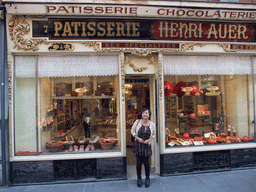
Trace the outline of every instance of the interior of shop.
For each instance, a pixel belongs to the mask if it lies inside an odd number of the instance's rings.
[[[132,151],[133,143],[131,140],[131,128],[133,124],[137,119],[141,118],[141,111],[145,108],[151,109],[150,108],[150,89],[149,78],[146,76],[127,75],[125,81],[125,89],[126,123],[126,140],[127,162],[127,177],[130,179],[135,179],[137,178],[136,171],[136,157],[134,153]],[[154,169],[155,168],[151,167],[151,175],[152,175],[156,174]],[[144,169],[142,169],[142,174],[144,174]]]
[[[116,151],[120,151],[120,145],[118,141],[118,133],[117,116],[118,112],[117,103],[117,91],[118,81],[116,76],[110,76],[106,77],[66,77],[60,78],[48,77],[39,79],[39,85],[40,105],[38,114],[40,118],[39,121],[39,139],[41,144],[39,147],[41,154],[64,153],[96,152],[109,150]],[[37,122],[28,121],[29,117],[25,117],[20,113],[16,113],[16,120],[23,117],[23,120],[19,119],[19,123],[16,123],[16,143],[21,145],[16,145],[16,155],[29,155],[36,152],[36,144],[32,145],[28,146],[22,142],[24,135],[17,134],[19,132],[24,132],[28,128],[29,124],[32,126]],[[34,82],[27,79],[16,78],[16,85],[18,89]],[[21,99],[24,97],[22,92],[16,92],[16,103],[22,103]],[[31,102],[30,106],[32,111],[36,111],[31,98],[25,102]],[[35,86],[30,86],[26,91],[35,92]],[[37,130],[31,129],[29,134],[35,135]],[[21,124],[25,119],[26,126]],[[36,95],[32,94],[28,97]]]
[[[252,94],[250,90],[252,89],[251,79],[251,75],[192,75],[176,76],[166,75],[164,84],[165,88],[165,114],[166,148],[188,146],[225,144],[240,143],[252,141],[253,137],[253,128],[250,121],[253,119],[252,102]]]

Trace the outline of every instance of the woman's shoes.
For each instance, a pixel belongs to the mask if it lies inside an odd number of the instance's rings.
[[[151,179],[147,178],[145,180],[145,188],[149,188],[150,184],[150,180]]]
[[[142,187],[142,180],[143,179],[139,178],[137,180],[137,185],[138,187]]]

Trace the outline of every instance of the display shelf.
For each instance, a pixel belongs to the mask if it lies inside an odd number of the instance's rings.
[[[221,95],[221,92],[217,92],[211,93],[212,92],[207,92],[206,91],[205,96],[217,96]],[[202,96],[199,94],[195,95],[183,95],[189,97],[198,96]],[[166,97],[173,97],[177,96],[177,94],[173,93],[170,95]]]
[[[71,132],[78,127],[76,126],[73,127],[69,130],[66,132],[61,134],[61,137],[65,137]]]
[[[116,95],[105,95],[103,96],[52,96],[52,99],[59,99],[57,100],[62,99],[103,99],[116,98]]]
[[[221,95],[221,92],[216,92],[212,93],[210,92],[206,92],[206,94],[204,95],[209,96],[217,96]]]

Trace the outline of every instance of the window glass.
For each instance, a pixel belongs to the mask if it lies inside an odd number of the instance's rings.
[[[15,153],[17,155],[27,155],[36,154],[37,150],[36,137],[36,60],[34,56],[19,57],[19,56],[15,58],[16,63],[15,67],[14,96],[14,121]]]
[[[42,154],[63,153],[96,152],[110,150],[114,151],[121,149],[118,142],[117,119],[117,97],[115,93],[117,82],[117,76],[109,76],[105,77],[90,77],[44,78],[40,78],[40,111],[41,117],[40,121],[41,147]]]
[[[86,59],[86,57],[50,57],[38,57],[37,70],[36,69],[36,57],[19,56],[15,57],[15,103],[14,107],[15,125],[15,151],[16,155],[28,155],[35,154],[46,155],[60,153],[78,153],[116,151],[120,151],[120,144],[119,127],[117,122],[119,110],[118,109],[118,60],[116,56],[97,57],[92,55]],[[112,70],[99,70],[91,63],[97,63],[97,65],[104,65],[104,68],[112,68]],[[86,75],[95,73],[97,75]]]
[[[216,145],[251,142],[254,142],[253,105],[253,98],[251,68],[251,62],[246,58],[240,58],[237,63],[235,62],[232,63],[232,69],[227,69],[228,61],[224,58],[215,57],[213,61],[218,61],[218,65],[223,65],[223,70],[218,69],[220,74],[219,75],[201,74],[196,75],[192,74],[182,75],[175,75],[167,74],[164,76],[165,98],[165,118],[166,148],[186,146],[209,145]],[[190,69],[192,70],[201,65],[203,60],[204,68],[202,71],[206,70],[210,71],[214,71],[215,64],[207,65],[207,57],[192,57],[187,59],[191,59],[191,69],[185,60],[179,62],[181,69],[183,64],[187,66],[187,71],[183,72],[188,74]],[[179,61],[178,56],[174,61]],[[243,67],[243,72],[241,72],[240,67]],[[172,67],[169,64],[169,70]],[[168,66],[165,66],[167,72]],[[235,74],[237,73],[246,73],[244,74]],[[210,56],[208,59],[210,64]],[[245,62],[241,64],[242,60]]]

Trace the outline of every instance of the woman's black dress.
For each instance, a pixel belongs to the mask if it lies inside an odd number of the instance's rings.
[[[133,148],[133,152],[137,155],[144,156],[152,156],[152,151],[151,146],[152,145],[148,144],[139,143],[139,141],[135,140]],[[151,130],[150,130],[149,126],[146,126],[142,125],[140,129],[138,131],[138,137],[143,139],[144,141],[149,139],[151,134]]]

